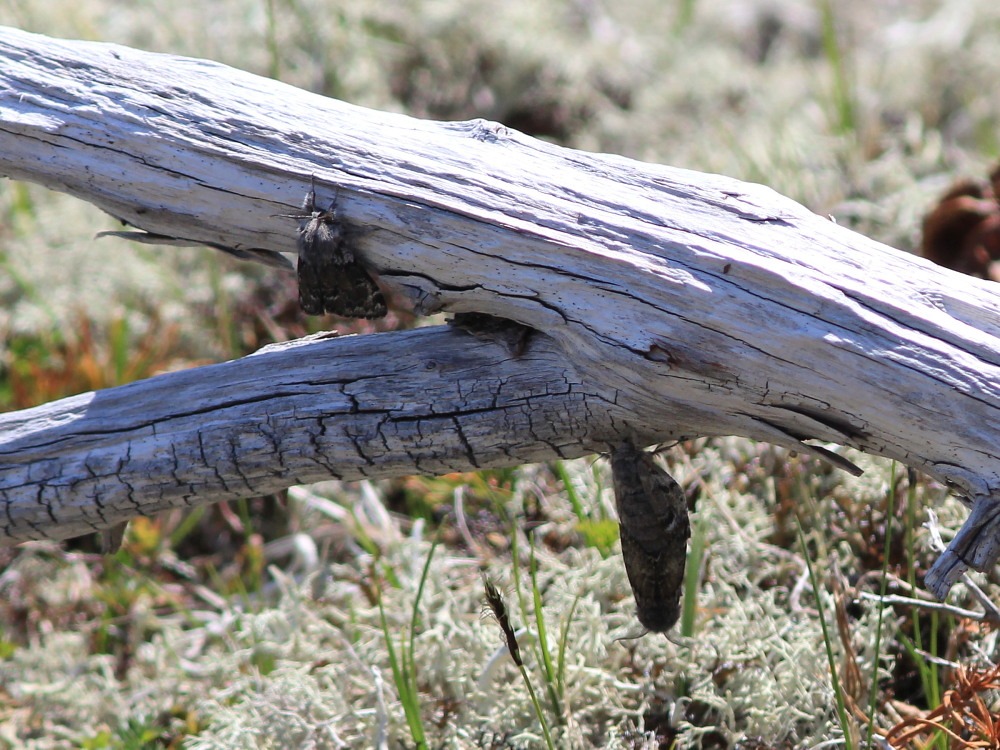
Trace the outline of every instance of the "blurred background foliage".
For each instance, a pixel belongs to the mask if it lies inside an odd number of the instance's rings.
[[[529,668],[545,688],[544,712],[559,747],[854,747],[922,715],[932,727],[906,741],[922,747],[974,747],[975,723],[953,730],[964,746],[933,728],[947,689],[964,689],[957,666],[984,670],[997,661],[995,624],[898,603],[885,610],[867,599],[887,571],[895,593],[914,599],[934,554],[923,525],[932,506],[945,529],[958,527],[965,512],[942,488],[886,462],[851,456],[868,470],[859,481],[786,451],[733,439],[690,441],[664,454],[696,508],[685,619],[677,638],[613,641],[638,629],[618,551],[607,467],[595,459],[490,472],[346,485],[337,482],[135,522],[116,557],[97,555],[93,539],[0,551],[0,745],[12,747],[396,747],[526,748],[544,746],[540,723],[510,662],[499,661],[497,625],[481,616],[480,568],[500,583],[512,606]],[[904,250],[918,247],[921,217],[956,175],[985,175],[1000,156],[1000,4],[986,0],[748,0],[629,0],[385,0],[144,0],[0,0],[0,23],[46,34],[207,58],[364,106],[438,119],[488,118],[558,144],[761,182],[858,231]],[[204,250],[140,246],[93,236],[116,222],[87,204],[33,185],[0,182],[0,409],[14,409],[163,372],[244,355],[267,343],[319,330],[371,331],[371,323],[305,318],[297,309],[293,277]],[[985,688],[952,694],[950,705],[977,707],[996,717],[996,695]],[[409,637],[409,677],[394,673],[386,646]],[[382,328],[418,323],[398,306]],[[997,576],[979,579],[996,601]],[[970,607],[971,596],[960,586],[955,601]],[[406,713],[408,684],[418,724]],[[840,680],[832,681],[826,648]],[[429,555],[434,535],[444,547]]]

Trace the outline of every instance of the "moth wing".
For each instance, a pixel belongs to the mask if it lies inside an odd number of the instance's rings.
[[[624,563],[636,603],[638,620],[650,631],[664,632],[674,625],[680,614],[679,603],[682,591],[690,527],[684,493],[674,479],[656,463],[651,455],[627,442],[612,451],[612,474],[620,522],[620,537]]]
[[[647,526],[656,528],[660,534],[665,534],[675,538],[683,538],[686,542],[690,535],[690,525],[687,507],[687,500],[683,490],[673,477],[656,463],[653,456],[645,452],[640,452],[640,459],[644,465],[644,470],[639,472],[640,480],[643,486],[645,496],[649,498],[648,509],[650,516]]]
[[[679,569],[676,563],[670,564],[671,555],[687,554],[678,548],[671,553],[666,551],[664,555],[652,555],[623,528],[621,534],[621,544],[624,564],[635,601],[637,617],[642,625],[652,632],[665,632],[675,624],[680,614],[680,601],[683,588],[683,556]]]
[[[388,311],[383,295],[367,271],[358,264],[336,265],[315,262],[309,255],[300,255],[297,267],[300,305],[307,314],[316,315],[331,313],[345,317],[371,319],[384,317]]]

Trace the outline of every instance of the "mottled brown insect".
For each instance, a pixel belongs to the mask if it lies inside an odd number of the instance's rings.
[[[611,463],[614,489],[620,524],[620,537],[625,568],[635,598],[638,619],[644,627],[653,632],[667,632],[679,618],[690,525],[684,493],[674,479],[655,462],[652,456],[626,440],[611,451]]]
[[[291,216],[300,220],[297,271],[300,305],[307,314],[316,315],[331,313],[345,317],[373,319],[383,317],[387,311],[383,295],[367,271],[357,260],[345,235],[345,229],[336,214],[336,201],[331,202],[327,210],[317,209],[315,191],[313,186],[304,199],[302,214]]]

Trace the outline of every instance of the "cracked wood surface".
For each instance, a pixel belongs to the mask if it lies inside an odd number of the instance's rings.
[[[969,521],[927,579],[940,596],[968,565],[984,570],[1000,555],[1000,303],[996,287],[956,274],[848,231],[757,184],[552,146],[488,122],[438,123],[366,110],[209,62],[141,52],[120,46],[59,40],[3,29],[0,43],[0,173],[80,196],[144,231],[223,246],[264,259],[295,251],[296,226],[290,220],[315,175],[319,203],[336,199],[361,256],[385,286],[404,292],[419,312],[477,312],[507,318],[540,331],[522,358],[456,331],[402,333],[318,343],[67,400],[0,418],[0,532],[9,540],[67,536],[171,505],[211,502],[329,476],[380,476],[500,465],[587,453],[628,431],[652,442],[685,436],[738,434],[804,450],[802,439],[847,445],[903,462],[948,483],[974,503]],[[416,419],[409,439],[389,442],[375,425],[397,424],[394,409],[433,408],[438,389],[445,389],[448,418]],[[509,389],[538,395],[541,411],[481,405],[467,414],[460,404]],[[368,378],[388,362],[411,362],[394,401],[394,376]],[[197,394],[201,412],[181,420],[162,410],[172,401],[187,408]],[[193,480],[177,478],[170,467],[190,459],[205,466]],[[356,366],[357,387],[332,377],[343,356]],[[309,440],[308,425],[322,422],[324,440]],[[463,363],[445,371],[421,360]],[[301,386],[297,367],[314,373]]]
[[[6,503],[0,524],[11,540],[78,535],[159,510],[279,491],[293,484],[417,473],[435,474],[585,455],[603,447],[588,436],[592,423],[608,425],[614,407],[603,394],[582,384],[552,340],[539,335],[516,362],[503,346],[481,341],[452,327],[431,328],[278,345],[236,361],[167,374],[0,417],[0,496]]]

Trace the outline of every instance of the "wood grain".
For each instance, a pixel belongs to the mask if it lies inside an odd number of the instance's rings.
[[[173,501],[193,505],[271,491],[321,473],[345,474],[360,458],[370,476],[423,472],[579,455],[599,437],[599,450],[624,438],[626,424],[650,443],[703,435],[742,435],[834,459],[839,445],[900,461],[945,483],[974,506],[968,524],[925,580],[940,597],[967,566],[988,570],[1000,556],[1000,300],[997,287],[942,268],[849,231],[763,186],[612,156],[560,148],[486,121],[440,123],[367,110],[208,61],[157,55],[115,45],[59,40],[0,27],[0,173],[81,197],[147,234],[207,243],[264,259],[297,252],[297,235],[284,216],[296,211],[312,177],[323,198],[336,194],[338,219],[363,232],[350,247],[385,290],[412,302],[415,312],[482,313],[537,330],[522,357],[510,357],[481,383],[467,370],[438,367],[461,359],[459,352],[406,351],[427,340],[404,337],[357,347],[356,372],[379,371],[381,357],[420,362],[387,408],[368,403],[364,379],[331,383],[317,366],[316,389],[351,406],[321,413],[285,380],[293,365],[284,357],[268,357],[250,399],[246,383],[192,372],[203,384],[196,421],[181,396],[171,398],[188,429],[176,434],[146,411],[161,410],[132,385],[13,415],[0,420],[0,517],[10,539],[62,536],[80,524],[103,528]],[[461,417],[422,421],[418,444],[395,442],[385,428],[408,430],[407,409],[436,414],[427,394],[444,386]],[[510,377],[534,381],[520,410],[494,395]],[[530,400],[584,390],[563,412],[536,413]],[[190,457],[201,470],[190,484],[173,475],[172,455]],[[149,430],[139,435],[101,405],[115,401]],[[313,417],[317,440],[301,443],[302,422],[286,416],[291,406]],[[534,370],[536,351],[555,356],[558,366]],[[479,429],[480,420],[504,423],[499,433]],[[476,336],[463,336],[453,347],[479,347]]]

